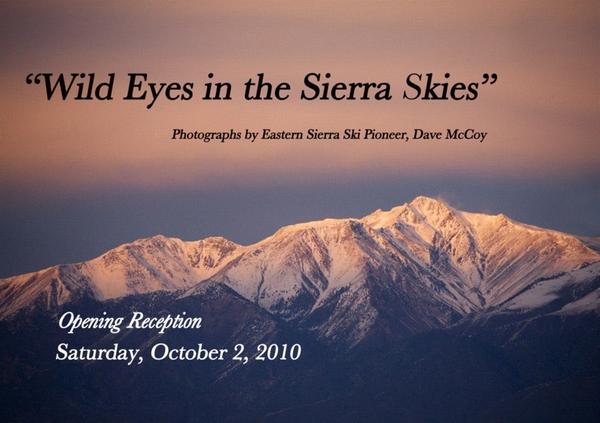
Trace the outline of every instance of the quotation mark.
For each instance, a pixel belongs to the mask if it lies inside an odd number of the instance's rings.
[[[483,76],[483,78],[482,85],[488,83],[489,81],[490,85],[494,84],[497,80],[497,75],[496,73],[492,73],[490,76],[488,73],[484,73]]]
[[[42,74],[40,73],[33,75],[35,74],[31,73],[26,77],[26,83],[29,85],[33,83],[38,84],[40,84],[41,80],[40,77],[41,79]]]

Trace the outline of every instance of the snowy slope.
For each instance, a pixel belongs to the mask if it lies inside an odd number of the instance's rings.
[[[440,201],[418,196],[414,201],[387,211],[379,210],[361,219],[329,219],[284,227],[266,240],[240,250],[240,255],[211,277],[215,280],[227,284],[243,296],[275,314],[307,326],[327,338],[342,337],[344,342],[353,344],[381,326],[408,333],[449,324],[458,317],[471,313],[499,307],[508,300],[532,286],[560,274],[573,272],[592,263],[600,261],[600,256],[572,236],[515,222],[502,215],[495,216],[457,211]],[[593,267],[591,274],[599,274],[599,267]]]
[[[275,315],[315,332],[319,337],[352,345],[372,334],[404,334],[447,325],[470,313],[484,313],[489,310],[512,312],[535,309],[568,291],[569,297],[563,305],[566,312],[594,310],[599,296],[591,290],[600,274],[600,254],[573,236],[516,222],[503,215],[489,215],[459,211],[438,200],[418,196],[411,202],[386,211],[378,210],[361,219],[328,219],[283,227],[273,235],[253,245],[241,246],[218,237],[192,242],[158,236],[123,245],[89,262],[60,266],[0,281],[0,318],[11,316],[20,310],[35,307],[52,309],[87,294],[101,300],[160,290],[186,290],[187,295],[194,294],[202,282],[208,279],[225,284],[250,301]],[[583,289],[564,289],[568,285]]]
[[[0,280],[0,319],[14,314],[21,309],[37,306],[48,309],[52,309],[84,295],[88,295],[103,300],[159,290],[174,290],[186,288],[218,271],[232,257],[239,246],[223,238],[215,237],[193,242],[185,242],[175,238],[160,236],[144,239],[122,245],[92,260],[81,263],[57,266],[47,269],[11,278]]]

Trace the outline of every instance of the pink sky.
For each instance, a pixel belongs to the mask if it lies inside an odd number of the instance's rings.
[[[153,1],[143,7],[116,2],[57,2],[51,6],[28,2],[4,6],[1,48],[5,53],[0,80],[3,92],[0,108],[0,185],[22,189],[49,186],[70,190],[118,185],[137,187],[182,187],[199,185],[260,185],[304,181],[317,184],[335,178],[359,178],[363,175],[468,173],[498,175],[511,174],[534,175],[588,172],[600,167],[598,81],[598,6],[593,0],[564,3],[507,1],[496,7],[468,1],[451,6],[444,2],[291,2],[271,1],[235,4],[170,2],[168,8]],[[149,112],[140,104],[117,100],[108,103],[46,102],[40,89],[23,83],[28,72],[116,72],[122,81],[128,71],[144,71],[158,81],[203,81],[208,71],[234,83],[234,101],[202,103],[198,94],[190,103],[160,102]],[[434,130],[471,127],[489,132],[484,144],[323,143],[307,142],[212,145],[168,142],[171,129],[178,127],[200,130],[257,129],[304,129],[341,130],[348,127],[404,130],[419,127]],[[297,97],[304,74],[311,71],[330,72],[340,80],[390,81],[396,98],[389,102],[296,102],[251,103],[241,100],[241,82],[261,71],[274,80],[290,81]],[[400,100],[404,79],[409,72],[446,72],[463,81],[478,80],[483,72],[497,72],[500,78],[496,85],[481,89],[480,98],[472,102],[409,102]]]

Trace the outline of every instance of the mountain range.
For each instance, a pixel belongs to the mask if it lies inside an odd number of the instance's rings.
[[[224,284],[246,299],[274,315],[312,330],[321,338],[353,346],[379,326],[393,326],[398,333],[413,333],[430,328],[445,327],[467,315],[532,310],[554,303],[553,313],[570,313],[597,308],[600,292],[593,282],[600,274],[600,254],[574,236],[513,221],[504,215],[489,215],[456,210],[442,201],[425,197],[418,197],[411,202],[386,211],[378,210],[360,219],[328,219],[283,227],[271,236],[252,245],[242,246],[218,236],[190,242],[159,235],[119,246],[92,260],[75,264],[61,265],[27,274],[0,280],[0,318],[6,319],[22,311],[38,307],[51,311],[86,296],[102,301],[156,291],[181,291],[182,295],[193,295],[207,280]]]
[[[246,407],[230,413],[233,422],[243,415],[259,421],[304,420],[304,411],[321,417],[340,407],[360,413],[351,402],[362,395],[386,398],[372,412],[386,420],[401,413],[410,421],[476,421],[484,416],[490,421],[507,419],[506,410],[497,407],[503,401],[522,408],[522,392],[545,382],[543,397],[570,389],[555,385],[582,374],[594,386],[583,393],[590,394],[598,385],[598,366],[590,363],[590,357],[600,357],[598,340],[578,347],[580,342],[599,331],[600,297],[600,258],[598,238],[583,238],[514,221],[506,216],[461,211],[440,200],[421,197],[387,211],[378,210],[362,218],[330,219],[287,226],[255,244],[243,246],[217,236],[190,242],[161,235],[124,244],[86,262],[62,265],[0,280],[0,328],[6,336],[37,333],[65,309],[90,311],[134,309],[155,310],[210,310],[213,341],[257,343],[266,340],[301,339],[321,362],[308,362],[301,367],[272,370],[267,384],[264,373],[223,365],[187,383],[207,383],[238,392],[240,404],[262,404],[250,414]],[[452,368],[475,377],[491,371],[490,381],[468,382],[469,390],[450,404],[482,391],[481,407],[474,407],[471,418],[448,408],[447,400],[440,400],[440,408],[412,408],[434,393],[435,380]],[[341,388],[330,380],[342,379],[348,395],[326,393],[320,400],[313,398],[314,382],[333,390]],[[3,355],[13,367],[21,348],[32,349],[24,340]],[[306,403],[301,414],[283,398],[292,391]],[[578,336],[565,354],[560,338],[566,329]],[[559,376],[547,362],[545,360],[573,360]],[[128,334],[128,341],[145,346],[150,336]],[[256,388],[260,400],[246,398],[241,392],[244,386]],[[30,379],[15,376],[5,367],[18,386],[31,388]],[[61,395],[77,403],[82,400],[67,385]],[[579,406],[570,416],[584,417],[597,410]],[[530,374],[531,368],[521,369],[523,362],[549,365]],[[387,363],[394,369],[357,365],[362,361]],[[37,353],[45,355],[59,333],[55,333]],[[406,381],[430,386],[418,388],[419,395],[407,388]],[[181,414],[181,421],[196,421],[192,410]],[[98,334],[95,343],[111,342],[117,338]],[[208,416],[224,412],[213,403],[207,409]],[[330,415],[330,421],[348,421],[348,414]],[[154,377],[139,369],[142,378],[156,378],[163,370],[154,368]],[[400,371],[405,381],[390,381],[388,377]],[[397,405],[398,399],[390,392],[403,392],[407,397]],[[432,371],[439,363],[447,361],[448,369]],[[110,383],[93,371],[95,383]],[[188,402],[197,397],[187,393],[182,394]],[[222,392],[210,398],[226,398]]]

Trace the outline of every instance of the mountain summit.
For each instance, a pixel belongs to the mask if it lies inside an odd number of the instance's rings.
[[[218,236],[190,242],[159,236],[138,240],[118,247],[90,261],[53,267],[35,272],[0,280],[0,318],[7,319],[32,310],[55,311],[86,296],[101,301],[156,291],[181,291],[183,296],[195,295],[209,281],[227,286],[244,298],[275,316],[313,333],[325,341],[351,347],[376,334],[399,337],[432,328],[445,327],[467,316],[494,313],[522,313],[537,310],[554,313],[571,313],[599,309],[600,254],[573,236],[516,222],[503,215],[490,215],[460,211],[439,200],[420,196],[410,202],[386,211],[378,210],[360,219],[328,219],[283,227],[269,237],[252,245],[241,246]]]

